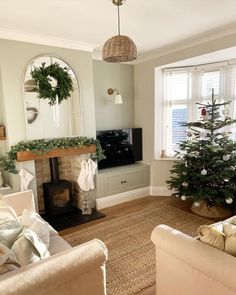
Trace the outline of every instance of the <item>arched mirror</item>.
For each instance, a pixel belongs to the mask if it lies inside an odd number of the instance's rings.
[[[36,58],[30,62],[25,72],[23,86],[25,113],[27,136],[28,139],[56,138],[61,137],[76,136],[83,135],[83,131],[81,111],[79,85],[75,74],[69,65],[60,59],[52,56],[42,56]]]

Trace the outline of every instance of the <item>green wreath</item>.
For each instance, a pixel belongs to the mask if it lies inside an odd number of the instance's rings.
[[[58,98],[59,105],[64,99],[65,101],[70,96],[70,91],[73,91],[73,83],[67,67],[62,68],[59,64],[55,62],[48,66],[44,63],[39,67],[31,71],[31,77],[35,80],[37,84],[37,88],[33,89],[38,93],[38,97],[42,99],[49,99],[49,105],[52,106],[56,104]],[[51,83],[52,83],[52,78],[56,80],[57,84],[54,88]]]

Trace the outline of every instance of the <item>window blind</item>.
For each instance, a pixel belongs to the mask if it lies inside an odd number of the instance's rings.
[[[190,92],[191,72],[187,71],[166,71],[164,75],[164,82],[163,113],[163,122],[164,126],[163,135],[163,149],[165,149],[167,155],[172,155],[174,150],[178,149],[178,143],[186,138],[186,128],[180,125],[187,121],[188,114],[187,111],[187,105],[190,98]]]
[[[181,123],[186,122],[199,120],[201,116],[200,111],[195,103],[200,102],[204,102],[206,103],[211,100],[212,92],[213,88],[215,99],[221,102],[224,101],[232,101],[228,110],[229,117],[236,118],[236,64],[223,62],[211,65],[203,65],[195,67],[171,69],[167,69],[163,70],[163,100],[162,104],[163,116],[163,129],[162,150],[163,148],[168,156],[173,156],[178,147],[179,142],[186,139],[186,128],[180,125]],[[236,140],[236,127],[232,126],[228,131],[232,132],[232,139]]]

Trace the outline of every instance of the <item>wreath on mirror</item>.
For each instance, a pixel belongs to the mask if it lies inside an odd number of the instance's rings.
[[[46,66],[46,63],[44,63],[39,67],[32,70],[31,73],[32,78],[35,80],[37,86],[34,90],[38,93],[38,97],[41,99],[49,99],[49,105],[52,106],[58,103],[60,104],[63,100],[67,100],[70,96],[70,92],[73,91],[73,84],[72,79],[68,71],[69,69],[66,67],[62,67],[56,62]]]

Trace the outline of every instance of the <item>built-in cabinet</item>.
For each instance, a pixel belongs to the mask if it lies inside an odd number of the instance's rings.
[[[146,187],[150,185],[150,166],[143,164],[134,164],[132,165],[124,166],[106,169],[99,170],[96,176],[96,198],[100,198],[114,195],[129,191],[135,190],[141,188]]]

